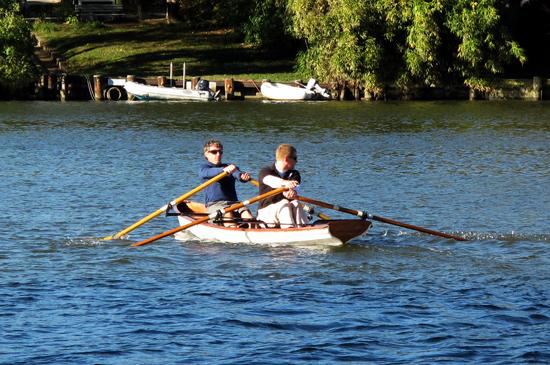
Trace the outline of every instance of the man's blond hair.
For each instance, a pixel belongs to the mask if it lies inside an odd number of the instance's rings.
[[[209,149],[209,147],[214,146],[218,147],[219,149],[223,149],[223,145],[222,145],[221,141],[213,139],[211,140],[206,141],[203,147],[204,153],[206,153]]]
[[[294,156],[295,157],[297,153],[296,148],[289,144],[280,144],[276,150],[276,160],[282,160],[286,157],[290,157]]]

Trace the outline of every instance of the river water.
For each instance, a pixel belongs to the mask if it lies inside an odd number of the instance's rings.
[[[550,103],[521,102],[270,103],[248,102],[188,103],[0,102],[0,364],[325,364],[346,363],[369,364],[484,363],[489,364],[550,363]],[[277,144],[290,142],[298,148],[298,168],[303,175],[302,195],[468,238],[466,242],[452,241],[376,222],[369,233],[338,249],[302,249],[173,240],[170,236],[147,246],[131,249],[128,245],[176,226],[174,218],[161,216],[130,233],[128,240],[103,241],[99,238],[117,232],[199,184],[197,172],[204,140],[217,137],[225,143],[224,160],[256,175],[260,167],[270,162]],[[244,183],[238,186],[241,199],[254,196],[257,189]],[[344,218],[340,212],[321,210],[332,217]]]

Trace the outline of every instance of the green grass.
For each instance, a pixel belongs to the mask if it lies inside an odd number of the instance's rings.
[[[255,48],[240,42],[240,36],[230,29],[223,29],[212,31],[192,31],[178,24],[150,23],[129,23],[104,25],[96,22],[72,24],[55,24],[47,22],[37,22],[34,27],[34,33],[67,59],[68,72],[75,74],[101,74],[111,76],[125,76],[131,74],[139,77],[168,76],[170,61],[174,66],[174,77],[181,78],[183,62],[186,63],[186,77],[197,76],[218,80],[232,77],[237,80],[268,79],[279,81],[290,81],[301,78],[294,71],[294,55],[278,55]]]

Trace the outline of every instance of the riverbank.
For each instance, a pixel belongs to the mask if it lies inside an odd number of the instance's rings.
[[[34,98],[59,100],[125,100],[125,92],[121,85],[109,85],[109,79],[125,79],[129,74],[147,84],[162,85],[183,85],[183,67],[185,63],[187,81],[200,77],[210,81],[213,92],[219,92],[228,99],[240,99],[260,96],[258,87],[263,79],[291,83],[297,80],[307,80],[307,75],[301,75],[294,71],[294,52],[267,52],[240,42],[241,36],[233,29],[224,29],[197,31],[188,29],[180,24],[168,24],[160,20],[149,20],[141,23],[104,24],[96,22],[69,24],[60,24],[48,22],[37,22],[33,29],[43,61],[51,65],[42,67],[44,73],[34,89]],[[376,95],[344,85],[324,84],[331,92],[334,99],[343,100],[469,100],[500,100],[504,99],[535,100],[550,99],[550,80],[535,76],[523,79],[499,79],[494,81],[490,87],[483,91],[471,89],[462,84],[437,87],[416,86],[405,89],[389,86]],[[92,80],[93,74],[101,79],[98,86]],[[228,82],[232,85],[230,94],[227,90]],[[170,65],[173,64],[173,74],[169,75]]]
[[[126,23],[104,24],[97,22],[84,22],[73,24],[60,24],[48,22],[37,22],[34,27],[35,36],[47,47],[54,50],[64,61],[64,71],[72,74],[89,75],[100,74],[118,77],[133,74],[142,77],[154,77],[167,74],[171,62],[180,69],[185,62],[188,77],[199,76],[210,79],[271,79],[281,81],[290,81],[301,78],[294,71],[294,52],[268,52],[241,42],[241,36],[233,29],[222,29],[195,31],[187,28],[181,24],[166,24],[164,20],[153,19],[139,23]]]

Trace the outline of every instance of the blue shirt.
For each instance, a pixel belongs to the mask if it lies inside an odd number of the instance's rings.
[[[238,201],[238,199],[235,187],[235,181],[237,180],[241,181],[240,176],[241,172],[237,169],[235,172],[212,184],[205,188],[205,203],[207,206],[212,203],[219,201]],[[228,166],[228,164],[223,164],[215,165],[209,162],[204,162],[199,169],[199,177],[205,182],[222,173],[224,167]]]

